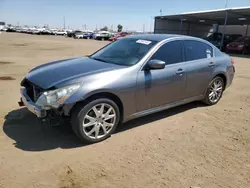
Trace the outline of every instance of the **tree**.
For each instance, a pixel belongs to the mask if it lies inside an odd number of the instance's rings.
[[[118,32],[121,32],[123,28],[124,27],[120,24],[117,26]]]
[[[108,27],[106,26],[104,26],[104,27],[99,30],[101,31],[108,31]]]

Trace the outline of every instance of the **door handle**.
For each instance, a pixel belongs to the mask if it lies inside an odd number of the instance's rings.
[[[214,62],[210,62],[209,65],[209,67],[214,67],[215,65],[215,63]]]
[[[176,72],[176,74],[181,75],[185,72],[183,69],[179,68]]]

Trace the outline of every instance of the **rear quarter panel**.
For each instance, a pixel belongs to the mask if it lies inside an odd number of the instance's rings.
[[[213,76],[214,77],[220,74],[223,74],[226,78],[227,83],[226,84],[225,88],[229,87],[231,84],[234,77],[234,67],[231,62],[231,57],[221,52],[220,53],[220,54],[217,53],[215,58],[214,56],[215,67],[212,74]]]

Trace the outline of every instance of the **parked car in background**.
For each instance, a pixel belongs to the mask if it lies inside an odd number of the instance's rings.
[[[76,34],[83,32],[79,30],[73,30],[75,31],[71,31],[67,32],[67,35],[65,36],[70,37],[74,38]]]
[[[37,34],[44,35],[51,35],[53,33],[48,29],[43,29]]]
[[[114,36],[115,35],[110,32],[106,31],[100,31],[94,35],[94,39],[99,40],[108,40],[109,38]]]
[[[116,35],[114,36],[109,38],[108,40],[110,41],[114,41],[118,40],[118,38],[122,37],[118,35]]]
[[[0,30],[6,32],[8,30],[6,29],[8,28],[4,27]]]
[[[194,101],[202,101],[208,105],[214,105],[219,102],[225,89],[230,86],[233,80],[235,71],[232,59],[227,55],[221,52],[210,43],[204,40],[192,37],[176,35],[151,35],[139,35],[124,37],[115,42],[110,44],[87,57],[76,58],[61,60],[41,65],[31,70],[25,77],[21,83],[21,100],[18,105],[22,106],[25,105],[30,111],[43,120],[60,118],[64,119],[71,119],[71,124],[74,131],[81,140],[88,143],[93,143],[101,141],[109,137],[115,130],[118,124],[135,118]]]
[[[239,34],[225,34],[224,36],[222,48],[221,47],[221,43],[223,35],[222,33],[213,33],[213,34],[206,38],[206,40],[207,40],[217,47],[217,48],[223,50],[221,51],[225,51],[226,47],[226,45],[232,42],[241,37],[243,36]]]
[[[67,35],[67,32],[64,30],[57,30],[55,33],[54,31],[55,35],[63,35],[61,36]]]
[[[244,54],[249,54],[250,52],[250,37],[241,37],[239,38],[233,42],[229,43],[226,47],[226,51],[229,52],[238,52]]]
[[[84,39],[93,39],[94,33],[84,33],[83,36]]]
[[[58,30],[56,29],[50,29],[51,34],[54,35],[55,35]]]
[[[85,33],[83,32],[78,32],[74,34],[74,39],[83,39],[83,37]]]
[[[13,27],[8,27],[6,30],[6,32],[16,32],[16,29]]]
[[[39,29],[35,29],[31,31],[31,34],[34,34],[39,35],[41,31]]]
[[[107,40],[111,41],[115,41],[119,38],[131,35],[131,33],[123,32],[119,33],[116,34],[112,37]]]

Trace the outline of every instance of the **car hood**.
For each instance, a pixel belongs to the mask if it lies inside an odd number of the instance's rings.
[[[66,81],[78,80],[87,75],[94,74],[101,72],[111,71],[111,70],[124,68],[126,66],[122,66],[103,62],[92,59],[87,57],[82,57],[84,58],[78,58],[62,60],[53,62],[46,64],[41,65],[33,69],[26,75],[26,79],[27,79],[34,84],[44,89],[48,89],[54,86],[59,85],[63,85],[61,84],[68,82]]]

